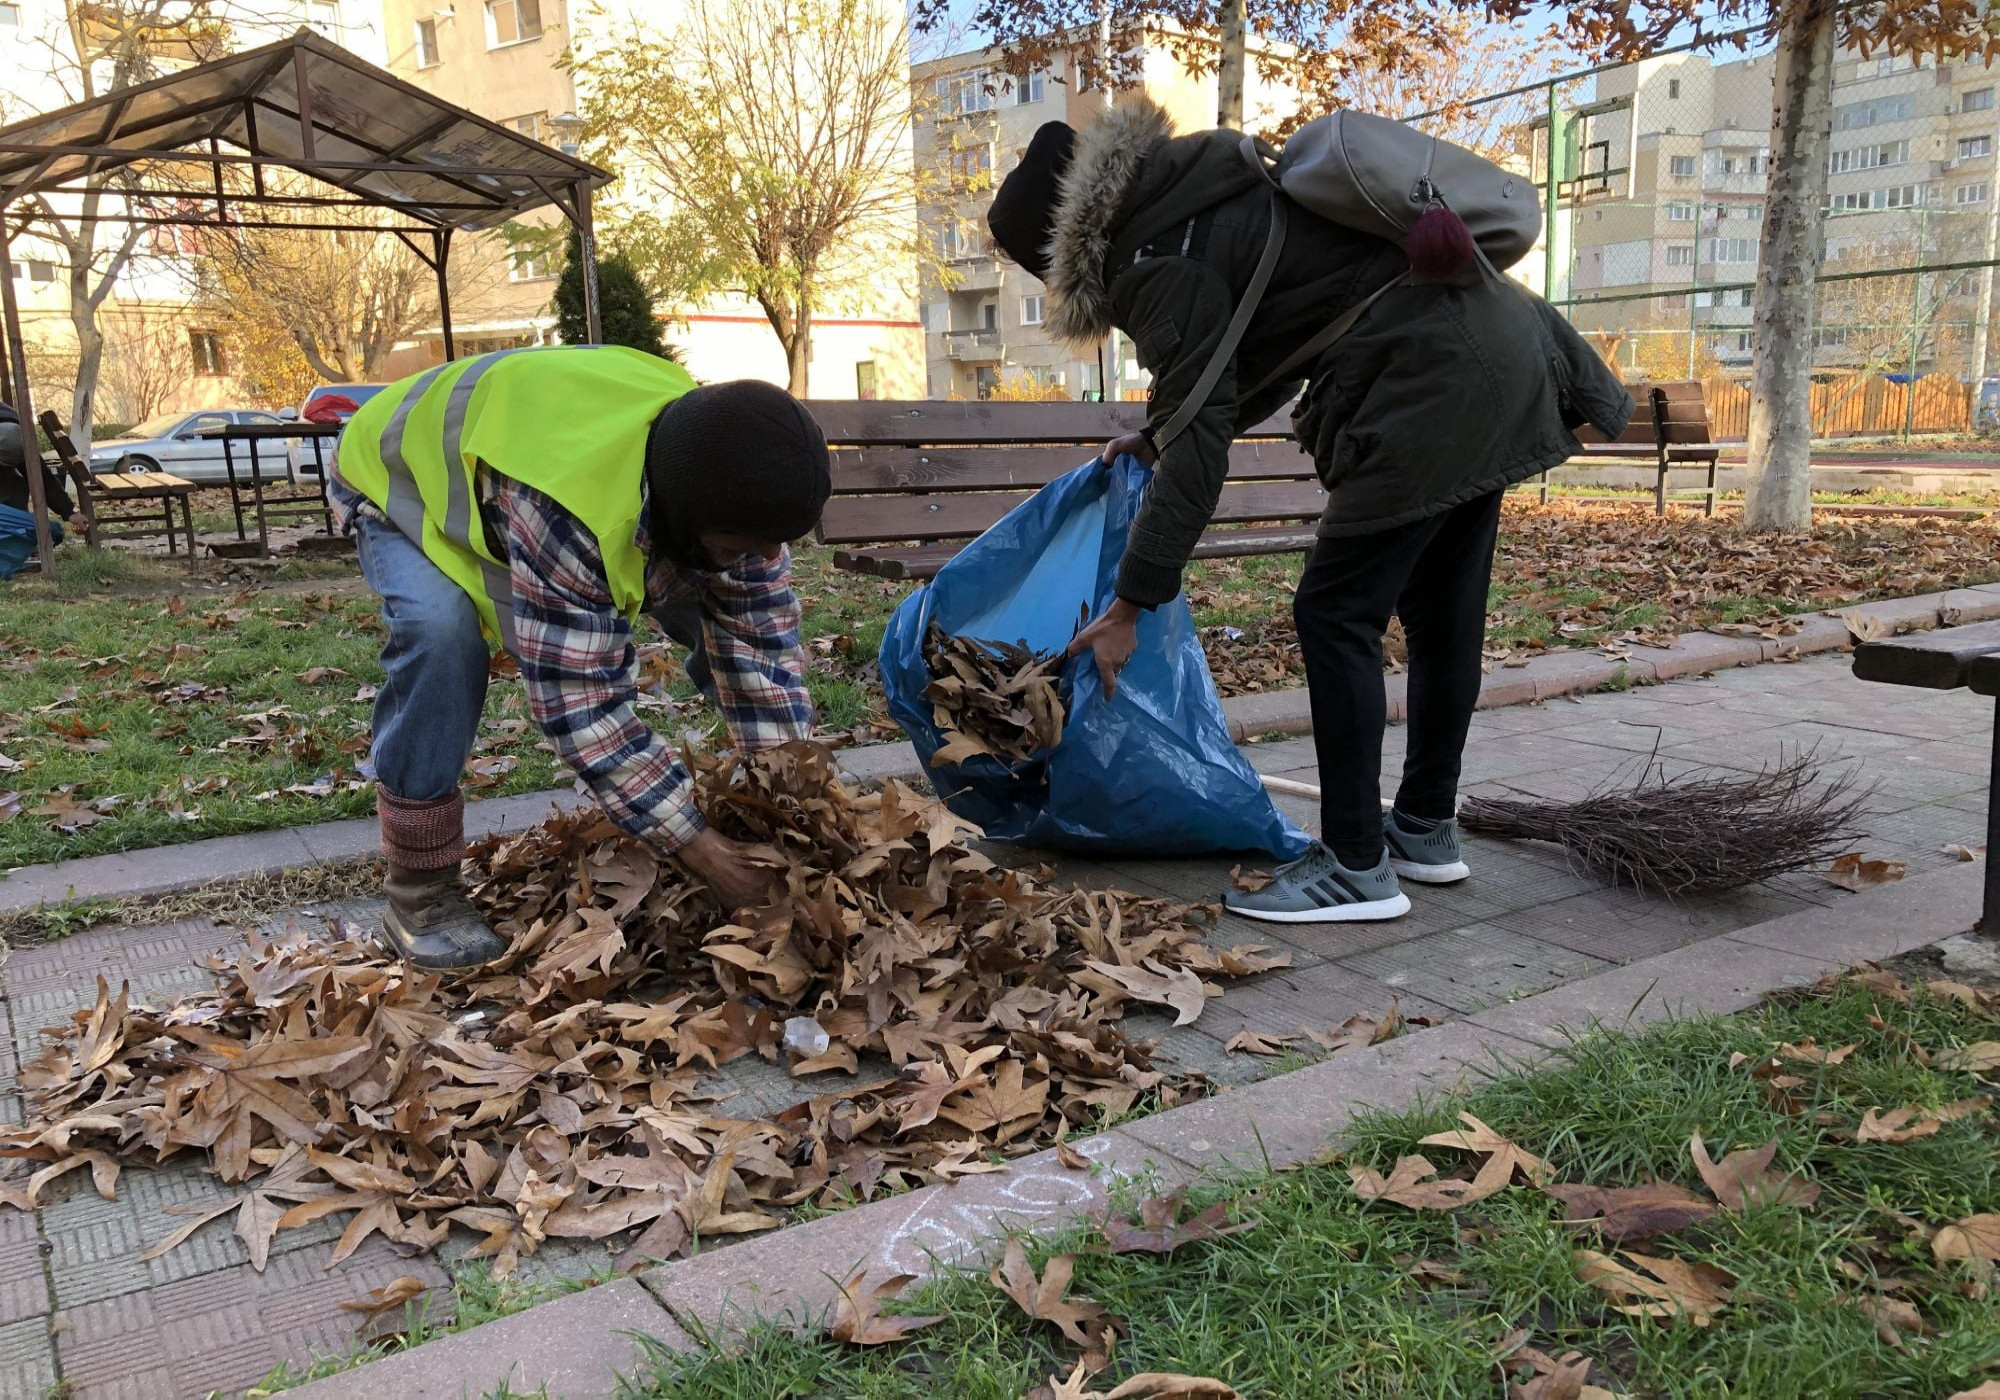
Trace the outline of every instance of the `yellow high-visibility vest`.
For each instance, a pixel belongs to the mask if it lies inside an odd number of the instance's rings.
[[[641,508],[647,434],[662,408],[696,386],[684,369],[669,361],[623,346],[557,346],[510,349],[440,365],[388,386],[362,405],[339,437],[336,460],[340,479],[383,510],[391,522],[472,598],[489,641],[514,650],[512,596],[507,567],[485,536],[477,503],[475,474],[479,464],[549,495],[596,537],[615,605],[633,619],[644,607],[646,558],[633,541]]]

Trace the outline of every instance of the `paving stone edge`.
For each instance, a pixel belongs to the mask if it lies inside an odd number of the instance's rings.
[[[890,1275],[980,1264],[1009,1233],[1055,1234],[1106,1209],[1124,1182],[1217,1182],[1243,1171],[1296,1165],[1320,1155],[1362,1108],[1397,1108],[1443,1093],[1496,1067],[1530,1066],[1586,1028],[1634,1029],[1671,1017],[1744,1011],[1775,990],[1809,985],[1828,972],[1900,954],[1969,929],[1978,913],[1984,868],[1974,863],[1947,869],[1616,968],[1605,973],[1122,1126],[1072,1145],[1092,1164],[1082,1172],[1063,1167],[1053,1150],[1018,1160],[1002,1172],[924,1188],[656,1268],[635,1278],[657,1309],[650,1313],[626,1290],[617,1302],[631,1326],[611,1338],[577,1329],[585,1306],[567,1298],[293,1391],[302,1400],[374,1400],[383,1395],[426,1397],[478,1393],[483,1380],[507,1375],[531,1388],[552,1376],[553,1356],[584,1389],[550,1390],[561,1400],[585,1400],[614,1392],[617,1356],[637,1358],[636,1333],[652,1322],[660,1345],[690,1351],[706,1338],[725,1344],[758,1316],[808,1328],[824,1320],[843,1280],[865,1274],[870,1287]]]
[[[1872,617],[1890,632],[1920,630],[2000,618],[2000,583],[1863,604],[1803,618],[1800,632],[1783,638],[1737,637],[1704,632],[1683,634],[1668,648],[1640,648],[1625,658],[1578,651],[1550,653],[1485,676],[1479,700],[1481,710],[1523,704],[1626,682],[1650,683],[1839,650],[1851,643],[1845,615]],[[364,819],[254,833],[0,871],[0,914],[77,900],[166,895],[209,883],[355,857],[375,848],[375,823]],[[1240,744],[1259,735],[1308,735],[1313,727],[1305,688],[1230,697],[1222,702],[1233,742]],[[569,787],[468,803],[468,830],[475,836],[538,822],[552,804],[567,807],[582,800]],[[922,775],[908,742],[841,751],[841,766],[858,782]],[[1385,677],[1391,722],[1404,718],[1406,676]]]

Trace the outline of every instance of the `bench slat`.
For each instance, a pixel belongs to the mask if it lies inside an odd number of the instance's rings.
[[[832,455],[833,494],[838,496],[895,492],[954,492],[1044,486],[1087,461],[1089,450],[1076,445],[1057,446],[916,448],[882,447],[836,450]],[[1317,480],[1313,460],[1292,442],[1239,442],[1231,449],[1230,480]]]
[[[960,551],[956,544],[896,549],[875,549],[865,548],[837,550],[833,558],[837,569],[870,574],[894,580],[933,578],[940,568]],[[1215,531],[1203,536],[1194,549],[1193,558],[1238,557],[1300,552],[1310,550],[1316,539],[1313,529],[1288,526]]]
[[[1987,622],[1862,643],[1855,651],[1853,674],[1860,680],[1936,689],[1951,689],[1966,685],[1970,666],[1977,659],[2000,651],[2000,622]]]
[[[1064,443],[1101,445],[1109,439],[1144,427],[1147,405],[1133,400],[1104,403],[1064,402],[921,401],[826,401],[809,401],[808,407],[833,446]],[[1288,407],[1241,435],[1254,438],[1283,437],[1291,432]]]
[[[828,544],[858,544],[967,538],[981,534],[1034,493],[1027,491],[942,494],[927,496],[854,496],[830,499],[820,521],[819,540]],[[1224,485],[1213,520],[1220,524],[1272,521],[1316,521],[1324,507],[1325,494],[1316,482],[1252,483]]]

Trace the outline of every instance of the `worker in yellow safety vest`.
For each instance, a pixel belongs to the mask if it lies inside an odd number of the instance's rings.
[[[465,899],[458,869],[466,840],[461,777],[479,734],[493,644],[517,658],[532,718],[607,813],[626,830],[674,854],[732,910],[759,902],[771,881],[744,848],[706,826],[694,804],[692,779],[669,743],[643,723],[634,627],[642,613],[691,652],[687,674],[719,708],[739,750],[766,748],[810,733],[812,722],[786,545],[812,530],[831,488],[826,440],[802,404],[768,383],[745,381],[698,386],[677,363],[618,346],[509,349],[437,366],[385,388],[356,411],[339,440],[331,492],[344,529],[356,535],[362,572],[382,601],[384,676],[374,703],[372,760],[387,876],[383,935],[396,952],[424,968],[471,968],[498,958],[506,948]]]

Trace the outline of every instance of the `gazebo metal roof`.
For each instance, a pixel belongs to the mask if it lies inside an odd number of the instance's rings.
[[[206,191],[186,180],[160,181],[172,166],[246,164],[257,178],[271,165],[301,172],[350,196],[344,203],[384,208],[431,228],[490,229],[544,204],[566,204],[572,191],[607,182],[608,173],[556,148],[457,106],[381,70],[305,28],[288,39],[184,69],[139,85],[0,128],[0,207],[31,194],[51,194],[108,171],[135,168],[135,191],[180,199],[205,195],[235,203],[299,203],[298,198],[269,194],[259,177],[249,193]]]

